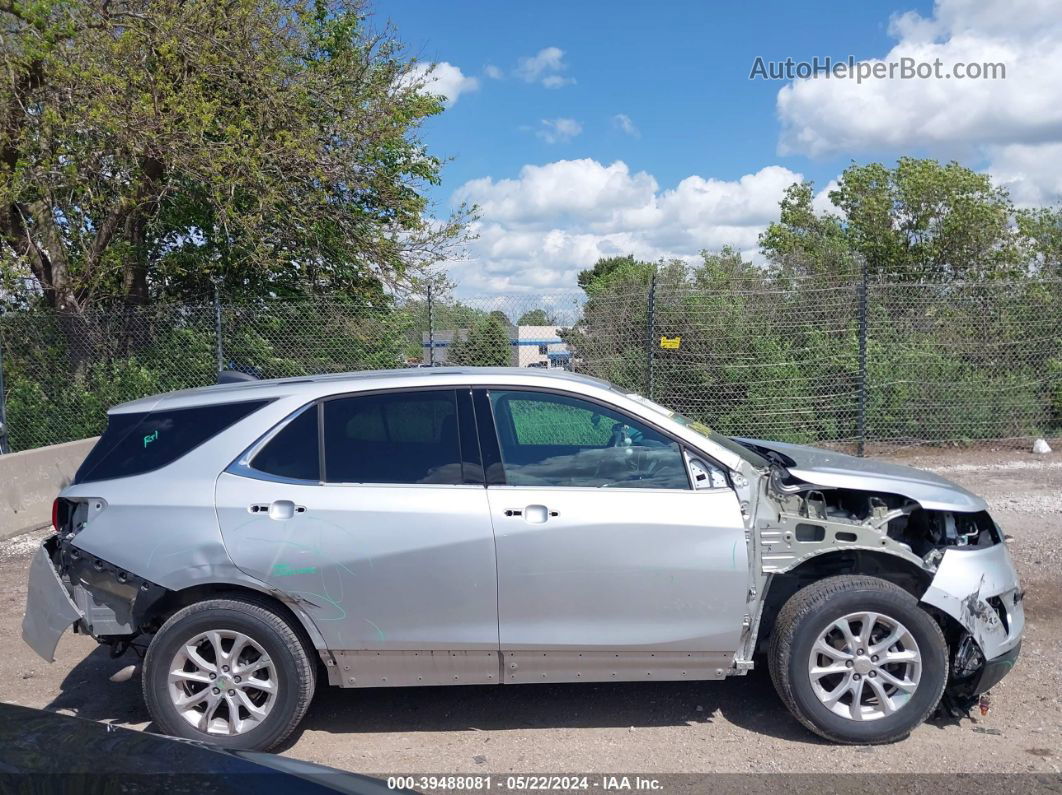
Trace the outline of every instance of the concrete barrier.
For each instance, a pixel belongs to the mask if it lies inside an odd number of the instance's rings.
[[[0,540],[50,524],[52,503],[59,491],[71,481],[75,472],[99,437],[95,437],[11,454],[0,455]]]

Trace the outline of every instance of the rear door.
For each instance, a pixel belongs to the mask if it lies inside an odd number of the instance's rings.
[[[496,572],[493,539],[468,388],[390,391],[334,397],[310,406],[278,427],[217,480],[216,502],[225,542],[234,563],[246,572],[300,600],[332,650],[496,650],[498,645]],[[497,658],[484,656],[485,670],[497,674]]]
[[[748,573],[745,531],[738,501],[721,470],[716,473],[718,488],[692,490],[680,444],[660,430],[603,404],[565,393],[499,387],[477,395],[476,412],[493,416],[497,436],[488,426],[481,437],[488,470],[488,496],[497,539],[500,643],[503,655],[522,650],[638,651],[698,652],[701,660],[724,660],[737,648],[745,610]],[[551,667],[540,657],[526,657],[522,664]],[[585,678],[577,669],[571,676]]]

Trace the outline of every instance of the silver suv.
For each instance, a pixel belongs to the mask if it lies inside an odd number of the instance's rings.
[[[743,675],[764,658],[783,702],[806,727],[836,742],[879,743],[903,737],[939,707],[961,714],[1006,673],[1018,655],[1023,627],[1022,592],[1002,535],[982,499],[933,474],[795,445],[726,437],[655,404],[589,377],[530,369],[433,368],[220,385],[147,398],[112,409],[107,430],[55,504],[55,530],[32,561],[23,638],[48,661],[67,626],[115,649],[146,645],[142,690],[153,720],[166,733],[240,748],[267,749],[280,743],[299,725],[320,678],[341,687],[718,679]]]

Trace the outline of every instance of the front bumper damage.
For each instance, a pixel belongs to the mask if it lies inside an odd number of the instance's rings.
[[[30,568],[26,609],[22,624],[22,638],[36,653],[48,662],[54,662],[54,653],[62,634],[72,625],[75,632],[92,636],[101,642],[128,640],[138,634],[141,619],[149,608],[166,593],[165,589],[93,556],[54,536],[45,540],[35,554]]]
[[[1005,545],[1001,543],[982,548],[950,548],[943,553],[932,581],[922,597],[922,601],[950,615],[973,637],[986,659],[993,659],[1009,651],[1020,643],[1024,626],[1023,595],[1019,587],[1018,578]]]

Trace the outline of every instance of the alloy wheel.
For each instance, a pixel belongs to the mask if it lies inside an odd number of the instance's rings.
[[[181,646],[169,666],[168,693],[177,712],[196,729],[208,734],[233,736],[243,734],[259,726],[269,714],[276,702],[279,686],[276,667],[262,646],[250,636],[234,630],[211,630],[196,635]]]
[[[833,621],[821,632],[811,650],[808,671],[814,693],[823,705],[839,716],[858,721],[876,720],[892,715],[910,701],[918,687],[922,671],[922,657],[912,633],[900,622],[886,615],[874,612],[859,612],[849,614]]]

